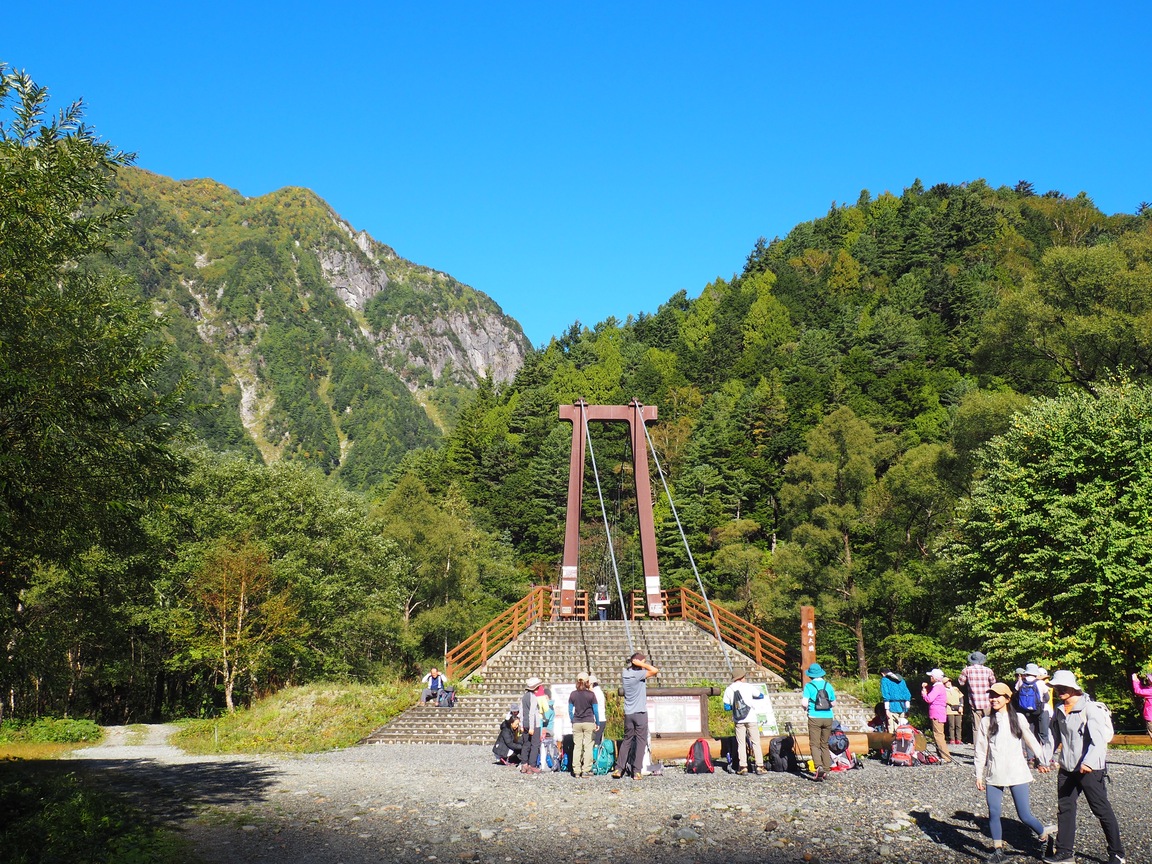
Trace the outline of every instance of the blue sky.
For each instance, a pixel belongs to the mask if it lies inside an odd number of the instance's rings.
[[[1152,13],[1146,3],[1110,3],[1093,10],[1081,3],[857,4],[665,3],[118,3],[15,4],[0,18],[0,61],[28,71],[62,102],[82,96],[92,125],[117,147],[138,152],[138,166],[175,178],[210,177],[253,197],[286,186],[308,186],[350,222],[415,262],[443,270],[490,295],[541,345],[571,324],[652,311],[681,288],[694,297],[713,278],[737,273],[759,235],[771,238],[869,190],[898,192],[918,177],[927,185],[983,179],[996,186],[1029,179],[1038,191],[1087,192],[1104,212],[1130,212],[1152,197],[1152,115],[1147,58],[1152,39]]]

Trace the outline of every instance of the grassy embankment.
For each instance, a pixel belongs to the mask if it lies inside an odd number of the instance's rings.
[[[397,681],[378,685],[320,684],[287,688],[232,714],[209,719],[186,721],[170,742],[191,753],[307,753],[351,746],[416,702],[420,688],[412,682]]]

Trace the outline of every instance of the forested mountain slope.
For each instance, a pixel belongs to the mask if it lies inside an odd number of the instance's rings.
[[[620,405],[635,397],[660,409],[652,435],[702,575],[716,596],[787,637],[800,602],[817,604],[824,647],[863,675],[876,660],[914,667],[962,657],[965,645],[991,638],[987,616],[974,604],[997,574],[972,566],[959,573],[940,553],[956,528],[956,507],[989,469],[977,459],[981,445],[1012,427],[1014,415],[1040,396],[1086,401],[1078,411],[1090,415],[1111,375],[1146,383],[1152,366],[1152,211],[1107,217],[1085,195],[1035,194],[1028,183],[997,189],[981,181],[861,197],[770,242],[758,241],[738,276],[714,281],[694,300],[682,292],[652,314],[572,329],[530,358],[510,387],[482,389],[441,452],[408,460],[434,488],[460,482],[483,525],[510,536],[523,558],[551,576],[560,551],[570,429],[555,420],[556,405],[582,399]],[[635,525],[623,431],[593,427],[626,588],[636,586]],[[611,577],[595,487],[588,479],[583,587]],[[672,584],[693,579],[667,503],[657,502],[663,575]],[[1051,622],[1053,609],[1035,617]]]
[[[170,374],[187,376],[191,398],[202,407],[191,419],[199,435],[214,448],[258,449],[266,460],[298,459],[338,473],[354,489],[377,483],[408,449],[432,444],[452,419],[460,393],[488,376],[498,383],[510,380],[530,347],[518,326],[489,298],[442,273],[414,264],[345,222],[311,191],[289,187],[253,200],[210,180],[175,181],[133,168],[121,168],[115,180],[116,203],[131,210],[131,234],[117,246],[113,262],[134,277],[147,297],[169,317],[168,333],[175,345]]]

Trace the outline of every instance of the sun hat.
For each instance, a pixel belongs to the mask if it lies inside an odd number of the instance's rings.
[[[975,665],[983,665],[986,661],[986,655],[979,651],[973,651],[968,656],[969,663]]]
[[[1002,682],[995,682],[989,689],[989,693],[996,693],[1007,698],[1011,698],[1012,694],[1011,688],[1006,684]]]
[[[539,677],[533,676],[526,680],[525,685],[525,689],[530,690],[534,690],[542,684],[542,681]]]
[[[938,680],[943,680],[944,675],[943,671],[939,668],[934,668],[928,672],[929,677]]]
[[[520,711],[520,707],[519,703],[514,703],[510,705],[508,710],[510,714],[518,714]]]
[[[1051,687],[1062,687],[1074,690],[1082,694],[1083,691],[1074,674],[1068,670],[1057,670],[1051,679]]]
[[[814,662],[808,668],[805,673],[807,677],[812,678],[810,679],[822,678],[826,675],[825,671],[819,664]]]
[[[746,671],[742,669],[735,669],[732,673],[731,680],[734,682],[739,680],[743,680],[746,676]]]
[[[600,684],[598,677],[593,674],[590,674],[588,680],[589,686],[595,686]]]
[[[1040,671],[1040,667],[1035,663],[1027,663],[1023,674],[1039,677]]]
[[[579,672],[576,677],[576,681],[580,682],[581,681],[588,682],[590,678],[589,673],[585,672]]]
[[[1037,677],[1041,679],[1048,679],[1049,675],[1048,671],[1043,667],[1038,667]]]
[[[1018,676],[1022,676],[1026,674],[1026,670],[1021,667],[1017,667],[1013,673]]]

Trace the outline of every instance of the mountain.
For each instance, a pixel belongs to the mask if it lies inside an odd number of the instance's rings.
[[[358,489],[375,485],[408,449],[433,445],[452,424],[461,394],[487,378],[500,383],[511,380],[532,348],[520,328],[492,299],[443,273],[407,260],[363,231],[357,231],[310,190],[290,187],[252,199],[209,179],[178,181],[129,167],[114,178],[118,202],[131,212],[128,237],[113,250],[113,264],[129,273],[167,321],[174,349],[170,374],[184,377],[198,409],[192,424],[211,448],[258,451],[266,461],[291,458],[316,464]]]

